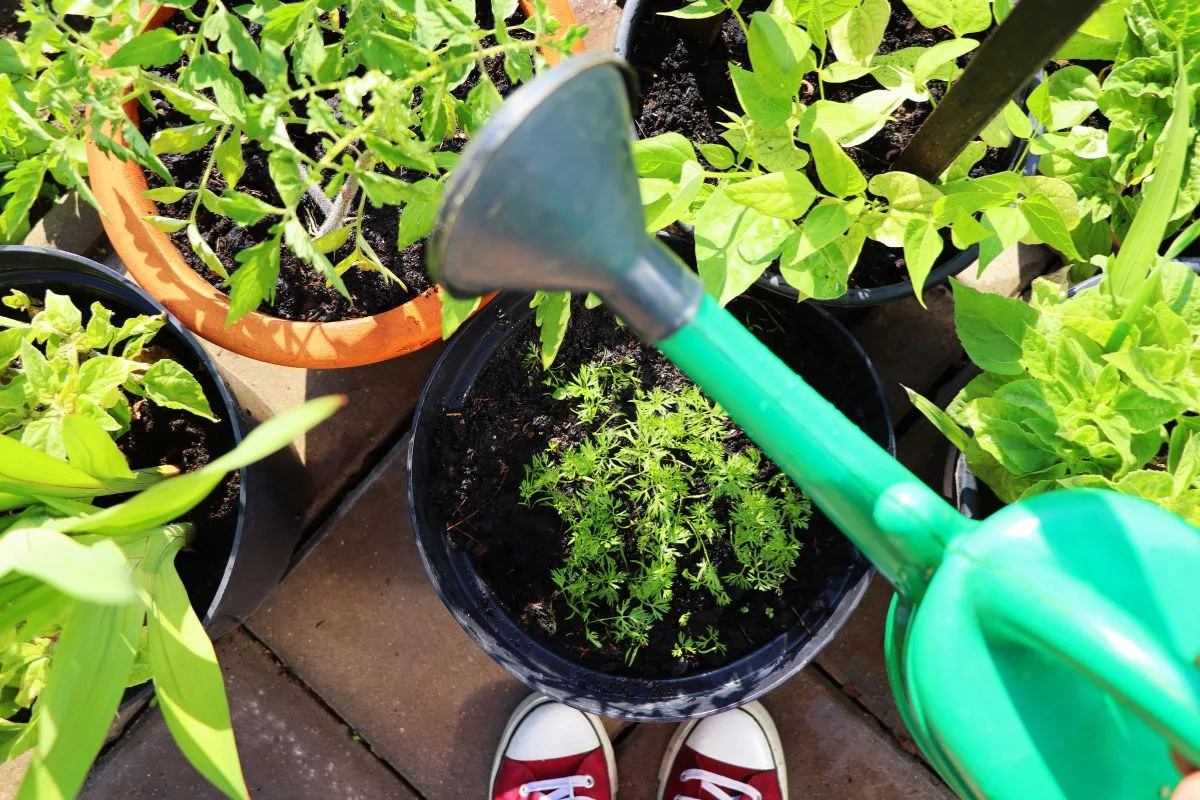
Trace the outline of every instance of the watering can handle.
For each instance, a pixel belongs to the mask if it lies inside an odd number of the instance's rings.
[[[972,576],[972,596],[983,625],[1051,655],[1072,668],[1134,712],[1192,763],[1200,763],[1200,672],[1147,629],[1141,622],[1088,584],[1060,570],[1036,562],[1020,561],[1001,568],[976,570]]]

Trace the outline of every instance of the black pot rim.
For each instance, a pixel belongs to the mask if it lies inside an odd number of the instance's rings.
[[[21,272],[51,272],[62,276],[62,282],[82,285],[88,289],[105,295],[139,314],[164,314],[167,328],[180,346],[206,370],[217,390],[219,403],[224,411],[223,421],[230,426],[235,445],[242,443],[245,434],[237,404],[213,360],[192,334],[162,306],[130,279],[94,261],[75,254],[48,248],[15,245],[0,247],[0,276],[14,270]],[[217,622],[218,610],[224,600],[232,572],[244,539],[247,502],[247,484],[245,470],[241,470],[243,479],[240,486],[238,515],[231,548],[212,600],[201,617],[207,630]],[[15,256],[28,260],[28,265],[10,266],[4,262]],[[31,263],[46,260],[44,265]]]
[[[867,308],[915,297],[912,283],[904,282],[869,288],[851,288],[840,297],[829,299],[806,298],[806,302],[838,309]],[[615,55],[630,62],[636,31],[649,5],[649,0],[626,0],[614,38],[613,51]],[[927,291],[943,284],[963,271],[978,258],[979,247],[972,245],[964,250],[956,250],[945,255],[934,265],[926,279],[923,290]],[[778,272],[765,272],[755,281],[756,285],[781,296],[797,302],[801,299],[798,290],[788,284]],[[1024,139],[1015,139],[1009,148],[1012,152],[1009,160],[1010,170],[1020,164]],[[689,242],[693,241],[693,226],[676,222],[675,226],[679,232],[667,234]],[[1041,156],[1029,153],[1024,160],[1023,175],[1034,175]],[[1043,79],[1043,72],[1039,72],[1016,98],[1021,102]],[[1036,118],[1029,113],[1035,136],[1041,128]]]
[[[492,302],[459,331],[437,363],[416,407],[407,457],[409,514],[422,563],[440,598],[464,630],[485,653],[531,689],[573,707],[598,715],[638,721],[669,721],[709,715],[755,699],[782,684],[809,663],[847,621],[865,592],[874,571],[861,554],[852,565],[845,587],[825,620],[813,634],[788,643],[791,634],[783,633],[762,648],[719,668],[672,679],[642,679],[590,670],[559,655],[522,630],[497,604],[484,601],[492,594],[470,565],[469,555],[453,550],[444,532],[424,523],[427,492],[417,490],[426,480],[430,433],[442,408],[449,402],[461,401],[494,350],[531,314],[527,295],[504,294]],[[871,416],[886,433],[877,436],[894,453],[894,438],[888,409],[878,375],[857,340],[823,309],[808,307],[812,317],[847,344],[847,352],[861,359],[863,380],[873,387],[879,410]],[[479,600],[463,601],[468,595]],[[491,347],[481,344],[490,338]]]

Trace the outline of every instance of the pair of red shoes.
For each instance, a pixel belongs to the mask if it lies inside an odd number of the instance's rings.
[[[615,800],[617,783],[615,760],[611,744],[600,719],[534,694],[517,708],[506,727],[493,766],[490,797],[494,800]],[[765,708],[755,701],[742,707],[681,725],[670,741],[659,774],[658,800],[787,800],[784,758],[777,730]]]

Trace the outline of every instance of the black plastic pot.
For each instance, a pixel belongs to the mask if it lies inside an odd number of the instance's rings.
[[[951,444],[948,451],[944,473],[943,494],[956,508],[966,516],[973,519],[983,519],[1000,509],[1005,504],[969,468],[965,454]],[[1096,287],[1100,282],[1102,276],[1096,275],[1074,286],[1069,290],[1068,295],[1073,296],[1080,291]],[[1188,264],[1195,272],[1200,273],[1200,258],[1179,258],[1178,261]]]
[[[212,598],[201,598],[188,586],[194,607],[213,639],[233,628],[258,607],[283,576],[300,533],[299,517],[276,488],[272,475],[274,466],[270,459],[241,470],[240,506],[235,534],[226,554],[213,553],[213,559],[224,564]],[[166,311],[132,281],[90,260],[61,251],[39,248],[14,246],[0,248],[0,295],[15,288],[37,297],[47,289],[72,296],[78,304],[98,300],[113,311],[134,314],[162,314]],[[239,443],[255,420],[233,395],[204,348],[180,323],[168,315],[166,325],[155,339],[195,373],[218,416],[232,428],[233,440]],[[188,546],[198,552],[207,546],[201,538]],[[254,405],[257,398],[247,398],[246,405]]]
[[[533,690],[580,709],[609,717],[646,721],[669,721],[710,714],[742,704],[776,688],[811,661],[845,623],[865,592],[872,571],[866,559],[854,551],[844,573],[831,576],[822,599],[826,601],[824,615],[780,636],[758,650],[723,667],[679,678],[651,680],[594,671],[564,658],[524,631],[499,603],[474,568],[470,556],[453,548],[441,515],[430,500],[433,435],[442,415],[461,409],[490,356],[510,337],[524,334],[524,324],[532,315],[528,296],[503,295],[484,308],[458,332],[436,366],[417,406],[408,458],[408,499],[412,524],[424,567],[444,603],[469,636],[493,659]],[[842,408],[878,442],[895,452],[889,414],[879,380],[865,353],[845,328],[820,308],[795,305],[766,294],[761,301],[789,312],[781,315],[789,325],[801,326],[821,351],[845,361],[855,389],[853,408]]]
[[[898,283],[872,288],[851,288],[841,297],[824,300],[813,299],[809,301],[833,309],[854,309],[865,308],[915,297],[912,283]],[[626,0],[615,36],[613,48],[614,53],[637,67],[632,58],[637,28],[650,8],[651,0]],[[946,254],[931,269],[924,286],[925,291],[945,283],[977,260],[979,251],[977,244],[966,249]],[[799,292],[784,280],[781,273],[770,267],[755,283],[763,288],[795,302],[800,299]],[[1009,147],[1008,169],[1016,168],[1021,162],[1026,140],[1015,140]],[[1036,172],[1039,156],[1026,154],[1022,172],[1030,176]],[[676,222],[677,234],[672,233],[691,242],[693,234],[692,226]],[[1016,99],[1022,103],[1027,95],[1043,80],[1040,73]],[[1036,126],[1038,121],[1030,115],[1031,122]]]

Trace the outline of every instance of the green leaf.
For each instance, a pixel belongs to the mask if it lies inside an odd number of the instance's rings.
[[[443,290],[441,295],[442,309],[441,324],[442,338],[447,339],[478,309],[482,301],[481,297],[465,298],[461,299]]]
[[[972,361],[986,371],[1007,375],[1016,375],[1024,371],[1021,361],[1023,343],[1037,322],[1038,312],[1020,300],[982,292],[951,278],[954,300],[955,324],[960,341]]]
[[[868,65],[881,44],[891,13],[888,0],[864,0],[861,4],[837,20],[829,31],[829,42],[836,57],[841,61],[853,64]]]
[[[646,208],[647,216],[646,229],[651,232],[661,229],[681,218],[688,210],[694,200],[698,197],[704,182],[704,172],[697,161],[685,162],[678,187],[672,186],[671,190],[662,200]]]
[[[788,223],[735,202],[726,194],[726,187],[719,187],[698,211],[695,230],[696,253],[698,269],[707,289],[721,304],[725,304],[748,288],[771,262],[790,233],[791,227]]]
[[[550,369],[564,340],[571,313],[569,292],[544,292],[536,292],[530,306],[536,308],[535,320],[540,333],[540,347],[543,369]]]
[[[808,210],[816,196],[816,192],[808,178],[798,171],[771,173],[758,177],[725,185],[724,190],[729,199],[769,216],[790,220],[798,219]]]
[[[970,33],[976,33],[986,31],[992,26],[992,12],[990,0],[954,0],[951,4],[951,17],[949,26],[956,36],[960,37]]]
[[[230,284],[230,308],[226,322],[226,326],[231,325],[259,307],[264,302],[273,303],[280,269],[281,243],[280,238],[270,238],[238,253],[235,257],[240,265],[232,274]]]
[[[146,68],[151,67],[164,67],[176,61],[181,57],[185,40],[169,28],[161,27],[141,33],[123,45],[109,58],[108,66],[113,68],[137,66]]]
[[[797,250],[791,255],[795,259],[803,259],[823,249],[838,238],[846,233],[862,212],[863,204],[861,200],[849,203],[834,199],[825,199],[811,210],[801,223],[797,240]]]
[[[980,243],[979,268],[980,273],[997,257],[1005,250],[1017,244],[1029,231],[1029,224],[1020,210],[1010,206],[999,206],[984,210],[982,217],[982,226],[992,233],[992,237]]]
[[[143,197],[150,200],[169,204],[177,202],[192,194],[194,190],[189,190],[178,187],[172,187],[171,186],[148,190],[143,193]]]
[[[905,4],[923,27],[933,29],[949,26],[953,16],[953,7],[955,0],[904,0]]]
[[[206,123],[165,128],[156,132],[150,139],[150,148],[156,154],[188,154],[204,148],[213,138],[218,130],[216,126]]]
[[[937,43],[923,50],[918,56],[913,66],[913,77],[915,85],[922,86],[939,76],[940,71],[948,65],[954,64],[960,57],[975,50],[979,45],[979,41],[969,38],[959,38]]]
[[[186,233],[189,244],[193,252],[208,269],[225,280],[229,280],[229,274],[220,260],[202,236],[196,224],[192,223],[187,226]]]
[[[1053,73],[1029,95],[1027,102],[1029,109],[1049,131],[1067,130],[1084,122],[1098,107],[1098,100],[1101,90],[1099,79],[1086,67],[1071,65]]]
[[[231,189],[227,189],[220,197],[216,198],[213,204],[216,212],[228,217],[238,224],[244,226],[251,226],[258,223],[267,216],[284,214],[284,210],[273,206],[252,195]]]
[[[253,39],[239,18],[233,14],[225,12],[223,8],[219,7],[210,16],[202,30],[208,39],[217,38],[217,51],[229,55],[237,69],[253,74],[258,74],[262,69],[262,56]]]
[[[432,228],[444,188],[444,184],[432,179],[424,179],[411,185],[415,193],[414,197],[405,204],[401,213],[398,229],[397,248],[403,249],[428,236]]]
[[[216,166],[223,177],[229,189],[233,189],[241,179],[246,169],[243,157],[241,141],[241,130],[235,129],[226,136],[214,150],[214,157]]]
[[[871,138],[887,123],[893,113],[904,101],[904,95],[888,90],[875,90],[859,95],[849,103],[841,103],[824,100],[819,100],[812,103],[801,118],[796,133],[797,138],[806,142],[810,140],[814,131],[821,130],[835,141],[844,146],[855,146]]]
[[[301,25],[308,21],[317,7],[314,3],[306,2],[280,3],[266,13],[266,21],[261,32],[263,37],[287,45],[292,43]]]
[[[139,578],[145,589],[144,601],[148,610],[149,654],[158,705],[176,744],[193,767],[230,798],[249,798],[237,751],[222,674],[211,641],[191,606],[187,592],[172,562],[182,539],[176,538],[162,550],[143,560]]]
[[[36,347],[27,339],[23,339],[21,343],[21,359],[23,372],[28,382],[28,390],[39,403],[46,404],[52,403],[62,389],[62,378],[54,367]]]
[[[82,364],[79,373],[78,387],[80,396],[91,399],[105,409],[117,404],[120,394],[120,388],[130,377],[138,365],[128,359],[108,355],[92,357]],[[114,332],[109,336],[113,340],[119,334]]]
[[[789,98],[799,91],[805,74],[815,67],[810,38],[802,28],[788,23],[769,13],[757,12],[751,16],[748,39],[748,48],[752,67],[755,74],[762,76],[780,98]],[[887,0],[870,0],[883,2]]]
[[[681,8],[668,12],[657,12],[662,16],[686,19],[701,19],[715,16],[724,12],[725,7],[721,0],[694,0]]]
[[[305,194],[306,188],[305,181],[301,174],[296,156],[291,152],[284,150],[272,150],[268,157],[268,164],[270,176],[286,208],[296,208]]]
[[[78,414],[72,414],[64,418],[62,424],[62,435],[68,459],[72,465],[98,478],[105,479],[132,479],[134,476],[127,464],[124,456],[107,432],[95,422]]]
[[[136,533],[169,523],[189,511],[212,491],[228,473],[265,458],[289,445],[293,440],[325,420],[346,403],[343,396],[330,396],[310,401],[269,420],[252,430],[237,448],[196,471],[164,481],[117,505],[83,516],[52,520],[45,526],[66,532],[80,531],[111,536]]]
[[[906,386],[902,386],[912,403],[947,439],[954,447],[965,453],[969,447],[969,438],[965,431],[944,411],[922,396]]]
[[[294,218],[290,218],[284,223],[283,236],[289,247],[299,258],[314,268],[344,297],[349,298],[349,294],[340,275],[334,270],[333,266],[311,239],[301,223]]]
[[[1048,245],[1073,260],[1081,260],[1061,211],[1055,204],[1043,195],[1037,194],[1027,198],[1019,204],[1019,208],[1032,233],[1040,242]]]
[[[668,133],[635,141],[633,145],[634,162],[639,176],[679,181],[684,163],[696,161],[696,153],[690,141],[685,137],[676,133]]]
[[[792,113],[792,100],[790,96],[784,97],[779,94],[776,86],[762,76],[731,64],[729,72],[739,103],[753,121],[765,128],[783,127]]]
[[[65,798],[76,796],[103,743],[117,711],[133,661],[144,612],[142,604],[104,605],[80,602],[68,618],[56,648],[45,689],[39,697],[32,724],[37,727],[37,744],[16,799]]]
[[[153,215],[147,215],[142,218],[159,230],[169,233],[173,233],[184,229],[189,226],[190,222],[187,218],[180,219]]]
[[[135,588],[130,580],[128,566],[118,550],[110,544],[102,541],[92,545],[81,544],[63,533],[43,528],[17,528],[0,535],[0,575],[7,575],[14,572],[34,578],[71,597],[84,602],[118,604],[136,601]]]
[[[825,189],[835,196],[846,197],[862,193],[867,187],[867,182],[858,167],[842,148],[822,130],[813,130],[808,142],[819,178]]]
[[[938,226],[928,219],[913,219],[906,226],[904,236],[903,252],[916,297],[924,308],[923,291],[925,281],[941,253],[944,245]]]
[[[866,238],[866,230],[862,224],[852,224],[845,233],[836,236],[828,243],[819,249],[811,252],[811,244],[804,235],[809,219],[799,236],[792,237],[784,247],[780,262],[780,271],[783,278],[799,292],[802,298],[833,299],[846,293],[849,278]]]
[[[1016,104],[1009,102],[1003,109],[1004,120],[1013,135],[1021,139],[1027,139],[1033,134],[1033,124],[1026,113],[1021,110]]]
[[[214,422],[220,421],[213,415],[212,410],[200,384],[183,366],[170,359],[163,359],[156,362],[147,369],[142,380],[142,387],[151,401],[162,407],[183,410]]]

